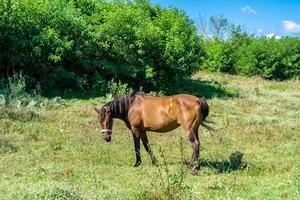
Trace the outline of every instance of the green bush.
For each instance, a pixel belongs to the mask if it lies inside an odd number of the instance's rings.
[[[252,75],[258,75],[264,78],[269,79],[278,79],[280,80],[300,77],[300,40],[296,38],[284,38],[279,40],[273,39],[261,38],[252,41],[249,46],[244,46],[240,47],[236,53],[236,64],[235,62],[236,71],[240,74],[251,76]]]
[[[204,60],[203,65],[200,67],[203,69],[207,69],[210,71],[222,72],[233,73],[235,72],[234,65],[234,61],[233,54],[234,50],[232,45],[229,42],[225,41],[211,40],[213,41],[206,42],[204,46],[205,48],[206,56]]]
[[[15,73],[21,72],[28,77],[27,88],[34,88],[39,82],[45,94],[64,94],[85,93],[97,95],[107,93],[107,83],[113,79],[121,82],[136,90],[142,87],[147,91],[161,91],[165,93],[173,93],[183,78],[188,77],[199,68],[215,71],[248,75],[257,75],[270,79],[286,79],[299,77],[299,52],[300,38],[284,38],[280,40],[261,38],[256,38],[242,31],[240,26],[232,26],[226,38],[204,40],[198,35],[194,24],[183,11],[174,8],[163,8],[157,5],[153,5],[147,0],[122,1],[88,0],[1,0],[0,7],[0,79],[6,78]],[[227,30],[227,22],[222,29]]]
[[[251,36],[243,35],[239,34],[226,40],[212,40],[204,41],[203,45],[205,50],[206,55],[204,61],[200,67],[200,69],[207,69],[211,71],[223,72],[235,74],[239,74],[249,76],[260,76],[266,79],[272,79],[281,80],[295,78],[300,78],[300,38],[291,38],[287,37],[280,39],[268,39],[264,37],[259,38],[255,38]]]
[[[197,69],[202,51],[196,31],[192,21],[187,17],[185,13],[174,8],[167,9],[152,5],[145,0],[108,2],[108,1],[74,0],[2,0],[0,4],[0,76],[4,77],[20,71],[31,78],[28,86],[32,87],[39,82],[46,93],[54,93],[54,88],[58,91],[71,93],[82,91],[96,90],[98,94],[107,92],[104,84],[112,79],[119,80],[136,89],[142,86],[148,90],[161,89],[167,91],[179,80],[190,75]]]

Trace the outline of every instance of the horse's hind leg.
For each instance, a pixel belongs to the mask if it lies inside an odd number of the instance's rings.
[[[152,161],[152,164],[155,164],[156,162],[156,160],[153,154],[150,146],[149,145],[147,136],[146,131],[142,131],[144,132],[141,132],[141,139],[143,143],[145,149],[150,157]]]
[[[198,161],[199,157],[199,150],[200,144],[198,134],[198,130],[190,130],[189,135],[189,140],[192,144],[193,151],[192,156],[190,163],[191,164],[193,164]]]

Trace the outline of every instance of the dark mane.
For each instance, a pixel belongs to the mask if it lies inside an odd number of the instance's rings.
[[[125,120],[127,119],[128,114],[130,107],[134,100],[137,95],[144,95],[140,93],[133,93],[133,94],[121,96],[114,100],[104,105],[104,107],[107,106],[109,107],[112,113],[113,117],[113,118],[117,118]]]

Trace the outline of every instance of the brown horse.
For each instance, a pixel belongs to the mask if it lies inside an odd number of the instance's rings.
[[[100,122],[102,127],[103,137],[107,142],[111,141],[113,118],[118,118],[124,121],[126,125],[131,131],[133,136],[136,158],[136,162],[134,166],[138,166],[141,164],[140,149],[140,139],[154,164],[155,159],[149,146],[146,131],[161,132],[167,132],[181,126],[188,136],[189,140],[192,144],[193,152],[192,157],[189,163],[194,164],[199,158],[199,149],[200,143],[198,133],[198,129],[200,124],[209,129],[211,128],[203,123],[209,112],[209,108],[204,98],[198,98],[194,96],[186,94],[180,94],[172,96],[160,97],[147,96],[139,93],[137,93],[130,95],[122,96],[112,101],[107,103],[100,109],[95,107],[95,109],[98,114],[98,119]]]

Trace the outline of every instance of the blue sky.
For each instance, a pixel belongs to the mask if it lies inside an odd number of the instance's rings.
[[[207,18],[212,15],[218,15],[222,14],[231,22],[242,25],[244,29],[250,33],[254,33],[258,35],[267,35],[271,33],[282,36],[286,35],[295,36],[300,36],[300,0],[226,0],[161,0],[150,0],[153,4],[158,4],[164,7],[174,6],[184,11],[189,15],[191,19],[196,20],[199,14],[206,16]]]

